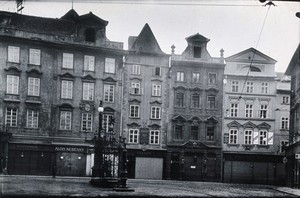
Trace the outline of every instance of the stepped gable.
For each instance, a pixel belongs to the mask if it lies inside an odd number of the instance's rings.
[[[133,43],[130,49],[128,50],[134,51],[147,53],[164,54],[165,54],[161,49],[148,23],[147,22],[138,36]],[[132,38],[134,38],[133,36]]]

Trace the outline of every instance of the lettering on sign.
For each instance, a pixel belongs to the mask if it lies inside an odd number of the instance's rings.
[[[55,151],[68,152],[84,152],[84,148],[72,147],[55,147]]]
[[[16,148],[22,150],[38,150],[38,146],[34,145],[16,145]]]

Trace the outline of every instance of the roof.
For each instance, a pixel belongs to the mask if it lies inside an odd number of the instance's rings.
[[[198,33],[195,34],[190,36],[185,39],[189,42],[193,42],[206,43],[210,41],[211,40]]]
[[[15,29],[19,29],[25,31],[39,33],[43,33],[59,35],[67,35],[72,34],[75,32],[76,28],[74,21],[70,21],[62,19],[46,18],[34,16],[25,15],[14,13],[2,11],[0,11],[0,27],[6,27]]]
[[[285,73],[285,75],[290,75],[290,76],[294,73],[296,68],[294,67],[298,66],[299,69],[300,65],[300,42],[291,60]]]
[[[130,49],[128,50],[131,50],[141,52],[150,53],[161,54],[165,54],[161,49],[148,23],[146,23],[138,36],[133,43]],[[132,38],[134,38],[133,36]]]
[[[227,62],[236,62],[240,61],[245,62],[245,60],[249,61],[250,62],[258,61],[263,62],[274,64],[277,62],[276,60],[266,55],[259,51],[254,48],[250,47],[252,48],[247,49],[243,51],[228,57],[226,59]]]

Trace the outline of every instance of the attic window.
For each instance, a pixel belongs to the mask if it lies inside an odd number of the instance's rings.
[[[201,47],[194,47],[194,58],[201,58]]]
[[[90,42],[95,42],[95,29],[91,28],[89,28],[85,30],[85,41]]]
[[[261,72],[261,68],[260,70],[259,68],[254,66],[250,66],[250,71],[253,72]]]

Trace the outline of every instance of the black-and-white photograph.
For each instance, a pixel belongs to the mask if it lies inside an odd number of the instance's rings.
[[[300,0],[0,0],[0,198],[115,197],[295,197],[300,197]]]

